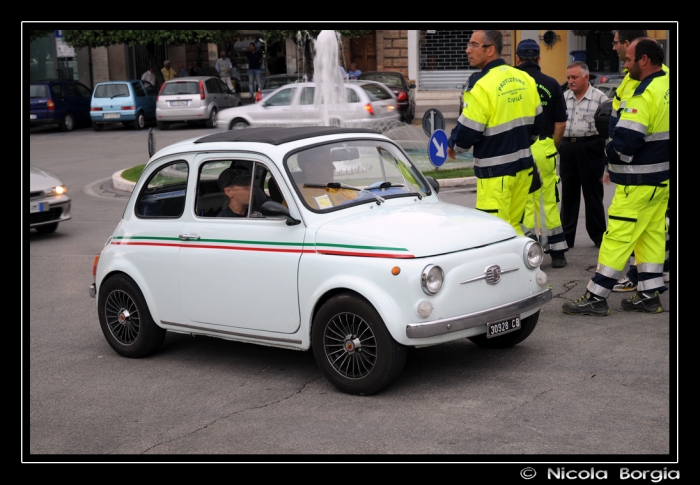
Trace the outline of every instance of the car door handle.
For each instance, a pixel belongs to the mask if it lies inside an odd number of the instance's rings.
[[[184,240],[199,240],[200,238],[200,236],[192,234],[181,234],[180,236],[179,234],[179,239]]]

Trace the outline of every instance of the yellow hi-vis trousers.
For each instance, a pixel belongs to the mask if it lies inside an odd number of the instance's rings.
[[[541,177],[542,187],[527,197],[521,230],[528,236],[538,235],[545,252],[556,251],[567,251],[568,247],[563,231],[559,207],[558,177],[556,169],[558,154],[552,137],[538,140],[530,147]]]
[[[531,175],[533,168],[519,171],[515,176],[502,176],[487,178],[478,178],[477,185],[476,209],[492,214],[510,223],[519,235],[524,235],[521,226],[525,205],[532,179]]]

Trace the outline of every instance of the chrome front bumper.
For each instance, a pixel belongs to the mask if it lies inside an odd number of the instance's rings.
[[[406,326],[406,335],[410,338],[424,338],[442,335],[505,319],[514,315],[538,308],[552,299],[551,289],[546,289],[538,293],[508,304],[482,311],[455,317],[423,323],[411,323]]]

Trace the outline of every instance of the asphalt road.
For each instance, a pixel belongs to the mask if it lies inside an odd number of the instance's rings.
[[[97,133],[86,127],[67,134],[47,127],[25,131],[22,159],[55,172],[65,181],[72,199],[72,219],[47,236],[23,230],[22,259],[22,462],[222,461],[227,462],[495,462],[501,465],[488,468],[490,476],[516,480],[525,464],[543,476],[550,463],[567,463],[568,470],[636,463],[640,469],[678,469],[677,373],[678,357],[677,319],[668,311],[676,306],[675,280],[661,297],[665,313],[656,315],[622,312],[619,302],[625,295],[614,292],[609,301],[613,313],[604,318],[562,314],[561,303],[580,296],[596,268],[597,250],[585,232],[582,208],[575,248],[567,252],[568,266],[552,270],[548,256],[542,268],[548,275],[554,298],[543,307],[537,328],[527,340],[508,350],[485,350],[466,340],[439,346],[411,350],[402,376],[389,388],[375,396],[361,397],[340,394],[321,374],[310,353],[168,333],[162,351],[149,359],[132,360],[119,357],[108,345],[100,331],[94,299],[88,296],[93,260],[120,219],[129,195],[110,186],[112,173],[148,161],[147,132],[114,126]],[[156,147],[216,130],[182,124],[164,132],[156,131]],[[473,187],[444,188],[439,194],[444,201],[474,207]],[[606,201],[612,198],[613,185],[606,187]]]

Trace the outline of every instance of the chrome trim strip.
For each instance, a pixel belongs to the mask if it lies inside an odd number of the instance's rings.
[[[483,275],[460,282],[460,285],[471,282],[476,281],[487,278],[487,274],[483,274]],[[501,275],[518,270],[520,268],[512,268],[508,269],[501,269],[500,271]]]
[[[301,340],[290,339],[286,338],[252,335],[238,332],[218,330],[177,323],[160,320],[162,324],[187,329],[191,329],[195,333],[206,335],[211,334],[222,336],[236,336],[248,338],[296,344],[302,344]]]
[[[447,334],[474,327],[507,318],[519,313],[525,312],[539,307],[552,299],[552,290],[548,288],[538,293],[510,303],[482,311],[451,318],[443,319],[425,323],[412,323],[406,325],[406,334],[408,338],[424,338]]]

